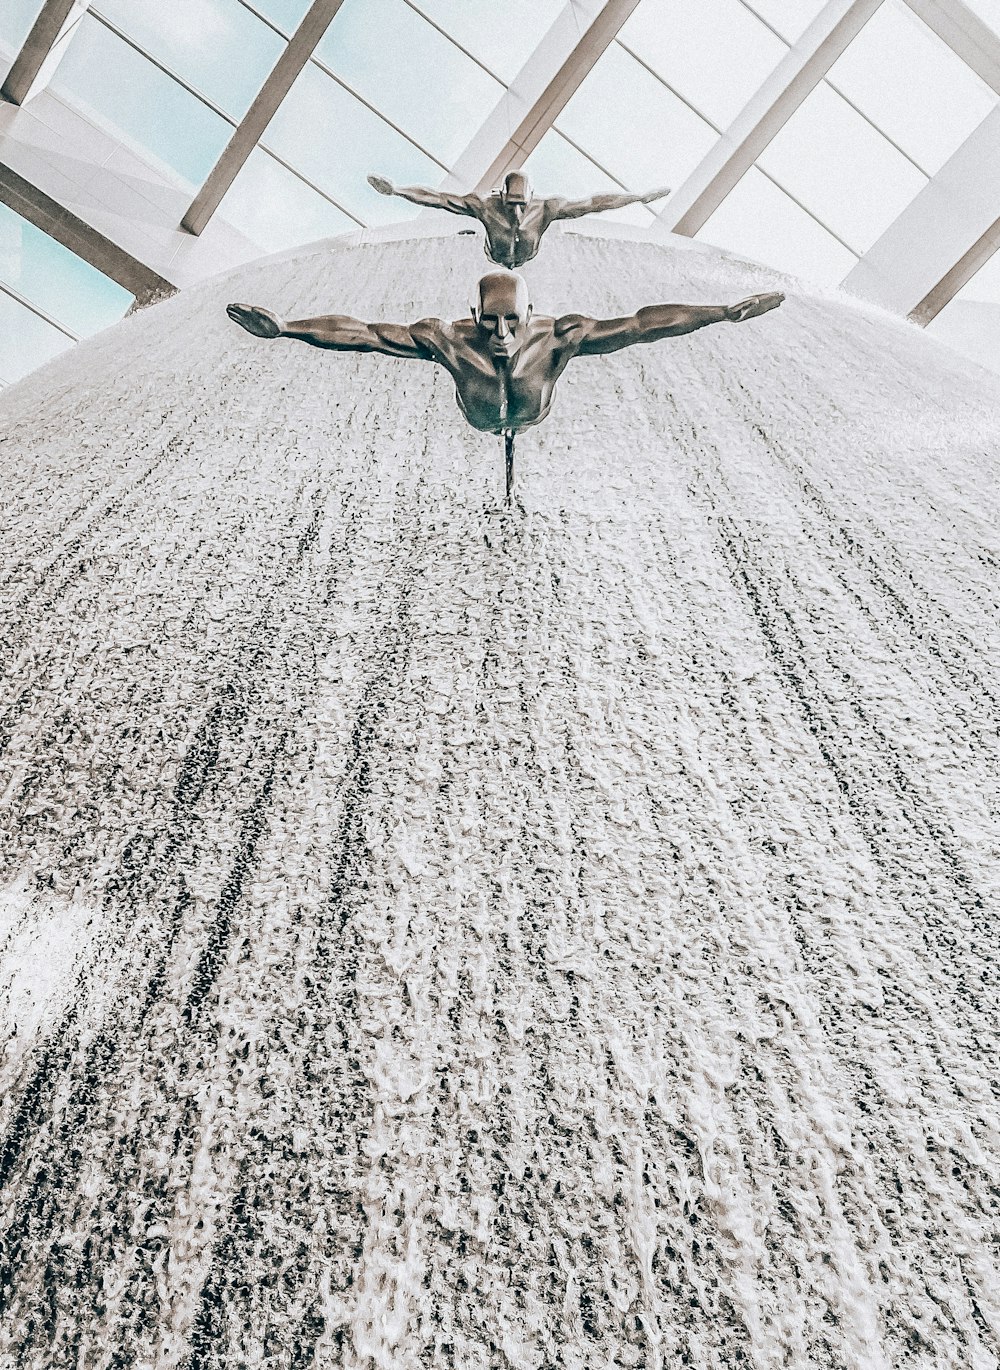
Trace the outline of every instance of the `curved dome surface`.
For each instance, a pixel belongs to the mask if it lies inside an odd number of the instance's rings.
[[[795,295],[768,317],[572,365],[550,416],[517,444],[523,513],[499,514],[500,446],[461,421],[447,377],[431,365],[254,340],[224,317],[232,298],[303,316],[329,309],[378,320],[461,314],[484,257],[468,237],[322,247],[259,263],[137,315],[15,387],[3,400],[3,837],[3,1357],[23,1367],[207,1367],[992,1366],[997,1360],[996,835],[998,680],[997,385],[911,328],[836,299]],[[656,300],[726,303],[779,283],[773,273],[712,254],[565,234],[526,269],[538,310],[619,315]]]

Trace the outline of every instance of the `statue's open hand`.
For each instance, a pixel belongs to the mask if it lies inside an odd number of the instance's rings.
[[[670,187],[666,187],[654,190],[647,193],[642,196],[642,203],[647,204],[668,196],[671,192]]]
[[[369,184],[379,193],[383,195],[390,196],[395,194],[395,188],[392,182],[386,178],[376,175],[369,175],[367,178]]]
[[[265,308],[231,303],[227,308],[228,316],[246,330],[256,336],[270,339],[278,337],[283,331],[281,322],[273,313]]]
[[[732,322],[742,322],[770,311],[781,305],[785,298],[784,294],[779,292],[756,295],[728,307],[727,312],[727,319]]]

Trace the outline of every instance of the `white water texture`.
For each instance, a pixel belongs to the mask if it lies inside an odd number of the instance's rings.
[[[2,918],[4,1011],[0,1364],[20,1370],[332,1370],[862,1367],[998,1366],[997,845],[1000,386],[908,325],[794,288],[778,313],[572,366],[548,422],[518,439],[522,513],[492,513],[503,481],[501,444],[463,424],[447,377],[431,365],[255,340],[225,319],[228,299],[265,304],[291,316],[334,310],[382,320],[461,314],[484,260],[476,240],[449,235],[412,242],[335,244],[254,265],[132,318],[13,388],[3,400]],[[538,309],[618,315],[655,300],[729,302],[784,281],[718,255],[565,234],[527,269]]]

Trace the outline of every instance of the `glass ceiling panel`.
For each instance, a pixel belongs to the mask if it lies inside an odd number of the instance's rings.
[[[151,55],[237,120],[242,117],[286,45],[277,34],[236,0],[101,0],[91,5],[92,12],[102,14]]]
[[[218,214],[265,252],[275,252],[354,230],[359,225],[258,147],[252,153],[222,201]]]
[[[567,0],[505,0],[499,5],[496,0],[413,0],[413,7],[442,28],[459,44],[508,84],[512,81],[564,7]]]
[[[85,14],[50,82],[50,89],[115,134],[158,158],[192,186],[200,186],[225,146],[233,130],[229,124],[92,17]]]
[[[6,207],[0,204],[0,280],[11,286],[24,298],[80,336],[87,336],[115,322],[122,317],[133,302],[133,296],[59,243]]]
[[[716,132],[616,43],[604,53],[561,114],[556,126],[633,192],[643,192],[665,186],[676,188],[717,139]]]
[[[3,0],[0,4],[0,42],[15,55],[22,45],[41,9],[42,0]]]
[[[839,285],[858,259],[756,168],[751,168],[696,236],[698,240],[727,249],[743,256],[823,285]]]
[[[747,7],[755,12],[760,18],[774,27],[784,40],[790,43],[795,43],[821,10],[826,0],[747,0]]]
[[[900,0],[885,0],[828,74],[829,83],[843,93],[928,173],[934,174],[997,104],[997,96]]]
[[[0,288],[0,379],[9,383],[17,380],[39,366],[73,346],[73,340],[27,308]]]
[[[305,66],[267,129],[263,143],[366,224],[387,223],[414,217],[420,209],[399,199],[381,196],[369,187],[365,176],[374,171],[402,185],[417,184],[436,186],[443,179],[440,167],[312,63]]]
[[[504,92],[501,85],[401,0],[380,0],[374,7],[369,0],[345,0],[317,49],[316,58],[447,167],[455,161]]]
[[[553,128],[542,139],[524,165],[537,193],[544,195],[559,195],[570,198],[581,198],[603,191],[620,192],[622,187],[575,148]],[[631,223],[648,228],[655,217],[647,207],[637,205],[600,215],[601,219]]]
[[[250,0],[252,7],[267,18],[286,34],[290,36],[301,22],[309,7],[311,0]]]
[[[738,0],[716,0],[709,6],[702,0],[643,0],[619,32],[618,40],[640,58],[704,116],[721,127],[728,126],[789,49]]]
[[[822,84],[811,93],[757,161],[759,165],[857,253],[865,252],[925,185],[928,179],[828,85]]]

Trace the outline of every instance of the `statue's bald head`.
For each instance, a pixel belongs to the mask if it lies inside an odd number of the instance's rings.
[[[504,180],[501,192],[501,197],[505,203],[526,206],[532,197],[532,190],[529,179],[526,174],[520,171],[512,171],[507,174]]]
[[[513,357],[523,342],[525,327],[531,317],[531,306],[527,284],[521,275],[507,271],[485,274],[479,281],[476,301],[473,307],[473,316],[482,334],[486,336],[491,354],[497,357]]]

